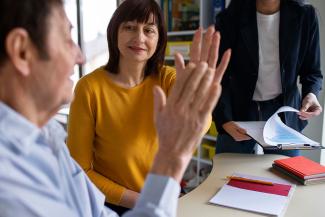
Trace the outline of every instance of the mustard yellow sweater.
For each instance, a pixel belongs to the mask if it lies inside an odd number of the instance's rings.
[[[167,95],[175,81],[176,75],[175,69],[170,67],[163,67],[158,76],[149,76],[139,85],[130,89],[126,89],[119,86],[112,82],[108,76],[106,71],[101,67],[80,79],[75,89],[75,97],[71,105],[68,126],[68,137],[67,141],[72,157],[78,162],[98,188],[105,194],[108,202],[115,204],[119,204],[123,192],[128,189],[139,192],[143,186],[145,178],[151,167],[158,145],[153,119],[153,85],[160,85]]]

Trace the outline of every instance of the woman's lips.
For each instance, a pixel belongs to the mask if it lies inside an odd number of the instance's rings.
[[[134,46],[129,46],[130,49],[136,52],[146,51],[145,50],[145,49],[140,47]]]

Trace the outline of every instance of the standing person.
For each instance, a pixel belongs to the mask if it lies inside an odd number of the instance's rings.
[[[64,11],[62,0],[0,0],[0,7],[0,201],[0,217],[7,217],[117,217],[116,213],[104,206],[105,197],[89,179],[82,169],[70,156],[64,141],[66,135],[62,127],[52,118],[61,106],[71,101],[73,82],[70,78],[75,64],[82,64],[84,60],[79,48],[71,39],[71,25]],[[181,55],[176,55],[176,67],[178,76],[167,100],[165,93],[157,84],[154,88],[154,109],[155,127],[157,131],[159,147],[140,197],[134,209],[124,215],[131,217],[149,216],[156,217],[176,217],[177,200],[180,190],[179,183],[197,145],[202,136],[203,130],[209,120],[212,110],[220,95],[221,88],[220,83],[231,54],[226,51],[220,65],[216,68],[220,35],[210,28],[201,47],[201,30],[197,31],[194,37],[190,61],[186,66]]]
[[[322,109],[317,99],[322,83],[322,76],[320,66],[319,28],[314,6],[304,4],[303,1],[283,0],[232,0],[228,8],[216,18],[216,29],[220,30],[222,38],[220,48],[220,53],[231,47],[233,54],[228,68],[222,82],[223,90],[220,102],[214,110],[213,117],[219,132],[216,147],[216,153],[228,152],[253,153],[255,142],[246,135],[246,130],[239,127],[234,121],[265,121],[280,107],[286,105],[300,110],[299,117],[292,113],[285,113],[282,118],[286,124],[300,132],[307,124],[306,120],[321,113]],[[300,155],[298,150],[290,151],[265,151],[265,153],[278,153],[293,156]],[[297,84],[298,77],[303,89],[300,94]]]
[[[117,9],[113,15],[107,29],[107,39],[110,56],[107,65],[99,68],[80,79],[75,89],[75,96],[70,108],[68,127],[68,137],[67,141],[72,157],[78,162],[98,188],[106,195],[106,205],[121,214],[133,207],[144,184],[145,179],[151,167],[158,148],[158,141],[153,118],[153,87],[157,85],[161,87],[165,94],[169,95],[176,78],[175,69],[163,65],[167,36],[161,9],[155,0],[125,0]],[[212,35],[212,29],[210,29],[208,35]]]

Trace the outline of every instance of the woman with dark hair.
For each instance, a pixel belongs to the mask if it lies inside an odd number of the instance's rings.
[[[219,132],[216,147],[216,153],[228,152],[253,153],[256,142],[246,135],[246,130],[238,126],[234,121],[265,121],[278,109],[282,106],[290,106],[300,110],[298,116],[292,112],[284,113],[281,118],[289,126],[300,131],[306,126],[308,119],[321,113],[322,108],[317,99],[322,83],[322,77],[320,65],[319,28],[314,7],[306,4],[302,1],[286,0],[232,0],[228,8],[216,17],[216,27],[222,35],[220,49],[221,53],[228,48],[232,48],[232,57],[222,82],[223,90],[220,100],[213,113],[213,117]],[[291,156],[300,155],[296,149],[288,151],[265,151],[265,153],[277,153]],[[301,94],[297,85],[298,76],[302,86]]]
[[[91,179],[107,197],[106,201],[108,206],[120,214],[133,207],[143,186],[145,178],[149,170],[158,147],[153,117],[153,86],[158,85],[168,94],[175,80],[175,69],[163,65],[166,45],[167,36],[160,7],[154,0],[125,0],[117,9],[110,20],[107,30],[107,38],[110,57],[106,65],[81,78],[75,89],[75,97],[70,108],[67,143],[73,157],[82,167]]]

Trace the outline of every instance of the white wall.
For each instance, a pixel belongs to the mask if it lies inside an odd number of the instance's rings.
[[[325,1],[323,0],[309,0],[308,2],[310,3],[317,9],[319,22],[320,32],[321,59],[322,71],[324,76],[325,70]],[[317,141],[320,141],[324,146],[325,142],[325,138],[323,135],[325,125],[324,124],[324,111],[320,116],[311,120],[309,124],[303,132],[304,134]],[[325,150],[321,151],[317,150],[318,151],[303,151],[302,154],[316,161],[320,161],[321,163],[325,165]],[[323,111],[324,109],[324,84],[323,86],[323,90],[321,93],[319,99],[322,106],[323,104]]]

